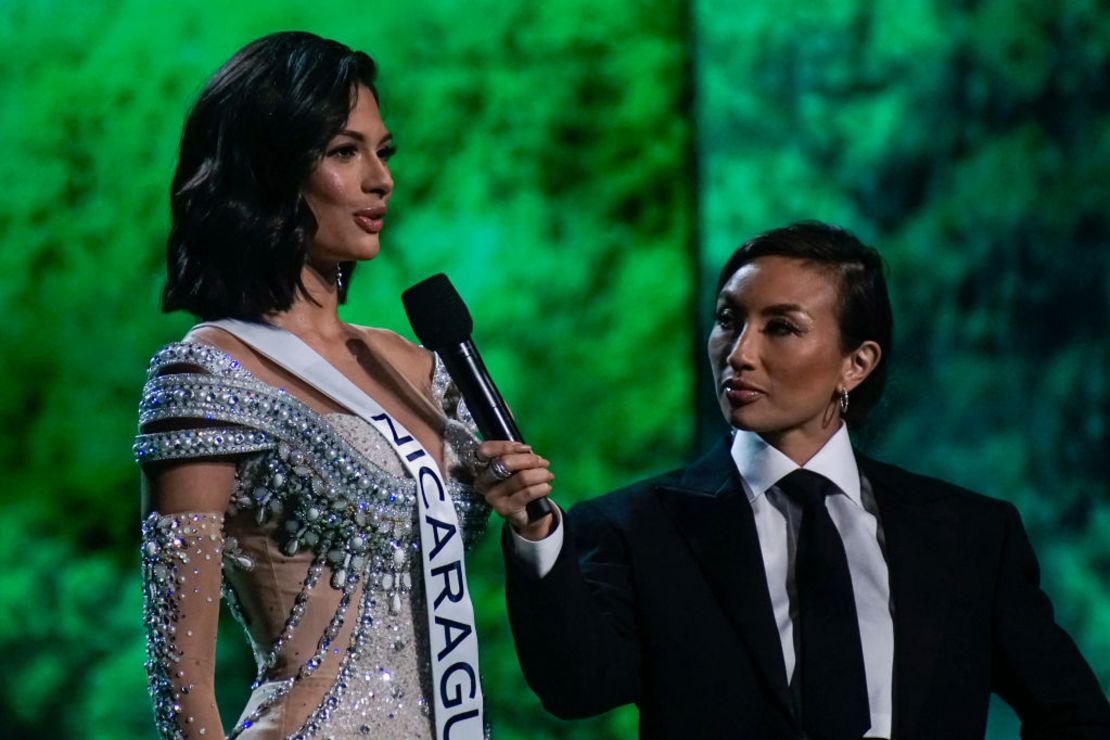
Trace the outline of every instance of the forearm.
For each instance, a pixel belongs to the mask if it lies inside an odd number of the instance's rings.
[[[590,716],[636,700],[639,680],[639,651],[626,592],[614,584],[596,583],[593,590],[582,573],[571,543],[565,542],[553,567],[541,577],[514,555],[511,544],[506,544],[508,605],[510,619],[521,665],[527,680],[549,711],[566,719]]]
[[[151,514],[143,524],[142,554],[143,558],[144,618],[147,635],[147,661],[148,687],[152,698],[158,731],[163,738],[224,737],[216,704],[213,683],[215,644],[220,594],[223,514],[183,512],[170,515]]]

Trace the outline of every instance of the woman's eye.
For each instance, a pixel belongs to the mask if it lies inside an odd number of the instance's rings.
[[[790,322],[782,319],[775,319],[767,323],[765,330],[766,333],[777,336],[782,336],[794,334],[799,334],[800,330],[797,326]]]
[[[731,309],[722,307],[715,312],[715,320],[718,325],[725,328],[732,327],[735,323],[736,318],[734,313]]]
[[[378,158],[383,161],[388,161],[396,152],[396,147],[393,145],[389,145],[378,150],[377,153]]]
[[[353,158],[357,153],[357,147],[352,144],[337,146],[329,151],[329,155],[344,160]]]

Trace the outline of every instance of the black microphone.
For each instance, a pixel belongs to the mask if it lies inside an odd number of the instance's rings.
[[[473,320],[464,302],[446,275],[440,272],[412,286],[402,293],[402,301],[414,332],[421,343],[441,357],[452,379],[460,391],[483,438],[525,442],[471,339]],[[552,505],[545,497],[528,502],[526,510],[530,521],[535,521],[552,512]]]

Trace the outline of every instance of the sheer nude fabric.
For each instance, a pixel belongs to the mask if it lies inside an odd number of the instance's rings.
[[[246,630],[260,665],[260,681],[231,735],[255,740],[294,736],[433,737],[430,674],[412,483],[392,448],[372,426],[252,356],[252,372],[221,351],[192,341],[166,347],[154,358],[140,411],[141,429],[135,452],[149,474],[164,466],[233,461],[236,475],[227,511],[152,511],[144,525],[144,572],[150,684],[160,731],[164,737],[220,737],[213,687],[215,635],[221,586]],[[471,543],[484,526],[487,509],[469,485],[474,438],[467,415],[438,361],[390,332],[370,331],[353,353],[369,375],[359,383],[435,456],[450,480],[465,539]],[[365,552],[348,544],[344,560],[340,532],[355,528],[371,541]],[[336,524],[311,530],[313,513]],[[273,691],[284,686],[285,693],[273,701]]]

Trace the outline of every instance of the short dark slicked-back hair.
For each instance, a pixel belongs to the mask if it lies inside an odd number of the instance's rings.
[[[860,423],[880,399],[885,386],[892,349],[893,316],[885,279],[883,262],[877,250],[867,246],[845,229],[816,221],[803,221],[758,235],[740,246],[725,263],[717,284],[717,295],[739,268],[760,257],[773,256],[792,258],[828,268],[838,277],[837,317],[841,335],[841,347],[844,352],[850,352],[869,339],[880,346],[882,354],[879,364],[863,382],[852,391],[850,406],[845,418],[848,422]]]
[[[162,311],[186,310],[205,320],[228,317],[252,319],[289,308],[302,285],[300,276],[318,224],[300,192],[329,142],[347,122],[358,84],[365,85],[376,97],[376,67],[371,58],[340,43],[302,32],[282,32],[263,37],[242,48],[210,78],[186,118],[171,193],[172,224],[167,243],[167,282],[162,295]],[[341,263],[340,303],[345,300],[355,263]]]

